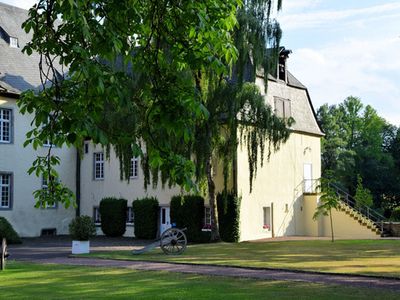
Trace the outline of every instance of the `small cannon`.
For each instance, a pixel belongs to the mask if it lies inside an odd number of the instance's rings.
[[[186,236],[184,232],[187,229],[169,228],[163,232],[160,238],[156,240],[152,243],[141,249],[135,250],[131,253],[136,254],[141,254],[150,251],[159,246],[165,254],[170,255],[177,255],[181,254],[186,250],[187,244],[187,240]]]
[[[0,270],[4,270],[5,268],[6,260],[9,255],[7,247],[6,239],[4,238],[3,237],[0,252],[1,257],[0,260]]]

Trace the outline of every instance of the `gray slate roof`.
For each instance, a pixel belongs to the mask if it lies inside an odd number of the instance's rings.
[[[26,33],[21,27],[22,23],[28,18],[28,11],[2,3],[0,3],[0,26],[2,30],[7,35],[0,37],[0,92],[5,92],[13,94],[18,94],[28,89],[36,89],[41,86],[40,75],[38,66],[39,60],[39,55],[35,53],[29,56],[21,52],[26,43],[31,39],[32,35]],[[18,48],[14,48],[10,47],[7,36],[15,37],[18,38]]]

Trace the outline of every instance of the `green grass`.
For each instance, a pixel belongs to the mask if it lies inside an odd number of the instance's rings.
[[[295,299],[398,299],[398,293],[389,290],[362,288],[355,288],[339,286],[296,282],[267,281],[244,279],[238,279],[222,277],[211,277],[196,275],[187,275],[176,273],[145,271],[136,271],[125,269],[69,266],[59,265],[44,265],[9,262],[7,270],[0,272],[0,299],[7,299]]]
[[[89,254],[92,257],[96,257],[116,259],[160,261],[186,263],[228,265],[249,267],[294,269],[299,270],[337,273],[358,274],[381,276],[400,277],[400,240],[342,240],[333,242],[317,240],[319,241],[296,241],[274,242],[247,242],[235,244],[224,243],[189,245],[185,253],[180,256],[166,256],[158,248],[149,253],[133,256],[130,251],[101,252]]]

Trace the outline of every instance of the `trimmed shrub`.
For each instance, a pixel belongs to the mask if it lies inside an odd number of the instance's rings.
[[[106,236],[113,237],[120,237],[125,233],[126,229],[127,207],[127,200],[123,199],[119,199],[111,197],[107,198],[103,198],[100,202],[99,210],[101,217],[101,228],[103,232]]]
[[[85,216],[80,216],[73,219],[69,226],[69,231],[71,236],[73,240],[83,241],[87,241],[92,237],[96,235],[96,228],[94,223],[91,217],[87,216],[83,215]]]
[[[176,224],[177,228],[187,228],[186,233],[188,241],[195,242],[206,242],[210,240],[210,232],[201,232],[204,224],[204,199],[200,196],[194,196],[188,195],[186,196],[176,196],[172,197],[171,202],[171,222]]]
[[[391,221],[400,222],[400,207],[398,207],[394,209],[391,214],[390,219]]]
[[[134,229],[135,237],[141,239],[155,239],[157,234],[158,228],[158,221],[159,203],[157,199],[153,197],[146,198],[134,200],[132,204],[134,216]]]
[[[17,244],[22,243],[22,242],[19,236],[13,228],[11,224],[7,221],[7,219],[3,217],[0,217],[0,245],[2,239],[5,238],[8,244]]]
[[[219,221],[220,236],[223,241],[228,242],[238,242],[240,237],[239,225],[240,215],[240,199],[229,193],[219,193],[217,196],[217,201]]]

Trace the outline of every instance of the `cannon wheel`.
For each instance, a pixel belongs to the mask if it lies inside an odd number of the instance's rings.
[[[7,250],[6,239],[4,238],[3,237],[0,251],[1,256],[0,265],[0,270],[4,270],[5,268],[5,264],[6,260],[5,259]]]
[[[181,230],[177,228],[171,228],[165,231],[164,231],[161,237],[160,242],[160,246],[163,252],[168,255],[177,255],[181,254],[185,251],[187,244],[187,239],[185,233]]]

